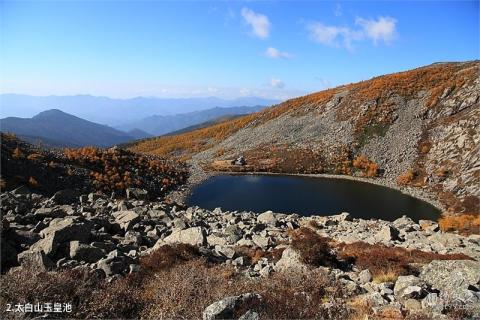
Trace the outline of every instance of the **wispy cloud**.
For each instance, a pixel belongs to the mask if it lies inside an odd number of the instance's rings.
[[[293,57],[293,54],[289,53],[290,52],[281,51],[273,47],[269,47],[265,52],[265,55],[270,58],[275,59],[281,59],[279,58],[289,59]]]
[[[267,16],[262,14],[256,13],[252,10],[245,7],[241,9],[241,14],[246,24],[252,28],[252,34],[259,38],[264,39],[268,38],[270,33],[271,24]]]
[[[365,36],[370,39],[376,44],[380,40],[382,40],[386,43],[391,42],[396,36],[396,26],[397,20],[391,17],[379,17],[379,20],[369,20],[361,18],[356,18],[356,25],[360,26]]]
[[[353,43],[356,41],[371,40],[375,46],[380,41],[387,43],[389,43],[394,40],[397,34],[396,27],[397,20],[391,17],[379,17],[377,20],[373,19],[365,19],[360,17],[355,20],[355,25],[359,27],[355,29],[343,26],[326,25],[319,22],[313,22],[307,25],[307,29],[312,40],[325,45],[336,47],[344,47],[349,50],[353,50]]]
[[[334,15],[337,17],[341,16],[343,13],[342,7],[340,3],[336,3],[334,10]]]
[[[285,87],[285,83],[281,80],[277,78],[271,78],[270,82],[270,86],[273,88],[283,89]]]

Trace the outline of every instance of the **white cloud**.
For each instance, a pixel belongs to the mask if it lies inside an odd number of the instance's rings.
[[[325,45],[336,47],[344,47],[349,50],[353,50],[353,42],[367,39],[371,40],[376,46],[380,40],[388,43],[395,39],[397,33],[396,30],[396,26],[397,20],[391,17],[379,17],[378,20],[372,19],[365,19],[358,17],[354,23],[360,27],[357,29],[353,29],[343,26],[339,26],[325,25],[320,22],[313,22],[307,25],[307,29],[312,40]]]
[[[285,83],[281,80],[277,78],[272,78],[270,81],[270,86],[274,88],[283,89],[285,87]]]
[[[355,24],[361,26],[366,37],[372,39],[375,45],[380,39],[387,43],[391,41],[395,38],[396,34],[396,24],[397,20],[391,17],[379,17],[378,20],[369,20],[361,18],[357,18]]]
[[[254,11],[244,7],[241,11],[241,14],[244,20],[252,29],[252,33],[259,38],[263,39],[268,38],[270,32],[271,24],[267,16],[262,14],[255,13]]]
[[[288,52],[284,52],[272,47],[270,47],[265,51],[265,55],[270,58],[274,59],[283,58],[288,59],[293,57],[293,55],[292,54]]]

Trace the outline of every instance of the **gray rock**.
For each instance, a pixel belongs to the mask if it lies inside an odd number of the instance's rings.
[[[96,262],[102,258],[105,254],[103,250],[99,248],[87,244],[83,244],[78,241],[70,241],[70,258],[79,261],[84,261],[90,263]]]
[[[360,284],[364,284],[372,281],[372,275],[368,269],[364,269],[366,270],[361,271],[358,276],[358,281]]]
[[[276,263],[274,267],[275,271],[280,272],[290,271],[291,272],[305,272],[309,270],[309,267],[304,263],[301,260],[300,254],[290,247],[288,247],[283,251],[281,259]]]
[[[226,245],[228,241],[227,240],[225,237],[219,236],[215,234],[214,234],[207,236],[207,240],[208,244],[213,246],[220,245]]]
[[[45,271],[53,268],[55,265],[47,256],[44,252],[38,251],[24,251],[17,256],[18,261],[22,267],[31,268],[34,270],[38,270]]]
[[[376,292],[372,292],[372,293],[365,294],[359,297],[368,304],[367,305],[371,306],[372,307],[379,307],[384,305],[387,304],[387,303],[380,293]]]
[[[271,240],[270,237],[266,237],[259,235],[253,235],[252,237],[252,241],[258,246],[265,249],[266,248],[271,244]]]
[[[49,217],[50,218],[61,218],[66,216],[66,214],[61,208],[55,207],[53,208],[40,208],[35,211],[35,216],[42,219],[45,218]]]
[[[41,231],[40,234],[46,238],[52,235],[56,242],[65,242],[69,241],[76,240],[83,242],[88,242],[91,236],[90,230],[92,225],[86,221],[82,221],[73,217],[68,217],[63,219],[58,218],[51,221],[49,226]]]
[[[442,295],[447,295],[450,297],[454,297],[468,288],[477,284],[480,282],[480,262],[468,260],[434,260],[423,267],[419,277],[434,288],[440,290]]]
[[[148,191],[143,189],[137,188],[130,188],[126,189],[126,195],[128,199],[132,198],[140,200],[148,200],[149,197],[148,192]]]
[[[257,221],[260,223],[266,224],[269,225],[274,225],[277,223],[277,219],[272,211],[267,211],[263,213],[262,213],[257,217]]]
[[[413,275],[407,276],[399,276],[395,282],[394,291],[395,296],[402,298],[407,297],[405,298],[410,298],[414,295],[418,288],[419,292],[425,283],[423,280]]]
[[[141,220],[140,216],[134,211],[118,211],[111,214],[115,217],[115,222],[119,224],[121,228],[125,230],[126,231],[130,229],[136,223]]]
[[[97,264],[98,268],[104,271],[106,275],[106,276],[110,276],[123,273],[126,267],[126,263],[121,259],[110,257],[108,258],[102,259],[97,262]]]
[[[258,313],[250,310],[247,311],[247,312],[238,318],[238,320],[259,320],[260,318]]]
[[[398,238],[399,232],[396,228],[387,225],[382,227],[380,231],[376,233],[374,237],[376,241],[384,243],[388,243],[392,241],[393,240],[397,240]]]
[[[236,253],[234,249],[232,247],[224,246],[217,246],[219,245],[215,246],[215,250],[220,254],[225,257],[229,259],[233,259]]]
[[[176,231],[164,239],[164,243],[180,243],[189,244],[193,246],[201,246],[206,245],[206,233],[204,228],[200,227],[195,227],[187,229]]]
[[[53,202],[57,204],[63,205],[64,204],[70,204],[75,202],[79,199],[78,192],[75,191],[70,189],[65,189],[63,190],[58,191],[49,199]]]
[[[42,252],[47,255],[51,257],[55,254],[57,250],[60,245],[60,242],[56,240],[55,235],[51,234],[40,240],[35,243],[30,247],[30,251],[38,252]]]
[[[226,319],[230,319],[233,317],[235,310],[243,304],[246,304],[250,302],[255,299],[261,300],[261,296],[257,294],[251,293],[247,293],[240,295],[227,297],[223,299],[213,303],[204,309],[202,316],[203,320]]]

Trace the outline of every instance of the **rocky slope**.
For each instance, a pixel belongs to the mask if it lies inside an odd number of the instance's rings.
[[[442,207],[452,213],[479,213],[480,179],[480,135],[478,129],[480,122],[479,94],[480,90],[480,63],[476,61],[459,63],[440,63],[404,72],[382,76],[358,83],[343,86],[287,101],[258,113],[218,125],[177,136],[151,139],[135,145],[132,149],[140,152],[190,158],[209,169],[301,173],[326,173],[356,175],[366,175],[366,167],[356,165],[355,159],[362,156],[368,160],[367,164],[376,164],[375,173],[378,180],[387,185],[398,185],[406,190],[421,189],[440,202]],[[245,157],[248,166],[238,169],[221,160],[233,159],[241,155]]]
[[[118,200],[91,193],[65,203],[68,192],[60,191],[50,198],[31,193],[24,188],[1,194],[3,216],[2,225],[2,271],[10,270],[6,279],[23,270],[35,270],[30,276],[46,270],[86,269],[109,282],[120,281],[124,275],[141,273],[144,268],[143,259],[168,246],[183,244],[197,248],[200,255],[214,265],[233,267],[239,285],[249,279],[251,295],[262,296],[253,289],[259,281],[272,281],[277,273],[292,278],[302,274],[311,279],[319,272],[332,281],[341,295],[333,294],[316,308],[331,311],[324,314],[325,318],[337,319],[356,314],[359,304],[363,306],[365,314],[380,316],[386,312],[395,314],[397,319],[417,315],[432,319],[456,317],[453,308],[462,308],[463,315],[480,315],[478,308],[480,300],[480,237],[472,235],[468,237],[440,232],[434,221],[422,221],[418,224],[405,217],[392,221],[352,219],[348,213],[327,217],[304,217],[266,212],[260,214],[251,212],[224,212],[219,209],[211,211],[195,207],[184,208],[162,202],[151,202],[132,196],[128,199]],[[203,312],[203,319],[232,318],[237,304],[246,296],[223,297],[219,302],[209,301]],[[249,319],[268,318],[261,304],[248,304]],[[3,301],[13,302],[15,289],[10,286],[2,293]],[[183,260],[179,259],[171,268],[181,268]],[[307,307],[302,300],[296,302],[300,309]],[[163,258],[154,263],[157,268],[162,264]],[[135,286],[135,282],[129,282],[128,290]],[[355,301],[356,306],[348,305],[347,301]],[[81,304],[73,305],[75,309],[83,308]],[[216,288],[201,288],[209,292]],[[157,312],[149,317],[161,317]],[[149,279],[150,286],[156,278]]]

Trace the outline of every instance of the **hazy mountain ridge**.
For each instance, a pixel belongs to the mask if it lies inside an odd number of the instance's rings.
[[[262,105],[267,106],[278,103],[278,100],[253,97],[244,97],[233,99],[225,99],[214,97],[190,98],[173,98],[139,97],[127,99],[118,99],[86,95],[64,96],[36,96],[16,94],[0,94],[0,117],[7,117],[15,116],[22,117],[31,117],[40,112],[52,109],[58,109],[62,111],[93,122],[104,123],[113,126],[135,120],[139,120],[154,115],[170,115],[190,112],[219,107],[254,106]]]
[[[54,147],[75,147],[91,145],[96,146],[105,147],[137,139],[126,133],[107,126],[91,122],[66,113],[59,110],[54,109],[42,112],[31,118],[8,117],[0,120],[0,131],[13,133],[26,140],[34,143],[40,142],[47,146]]]
[[[224,108],[218,107],[209,109],[173,115],[155,115],[140,120],[127,123],[116,127],[118,130],[127,131],[140,128],[140,129],[153,135],[161,135],[180,130],[189,127],[201,124],[224,116],[237,115],[243,115],[259,111],[265,108],[265,106],[240,106]]]

